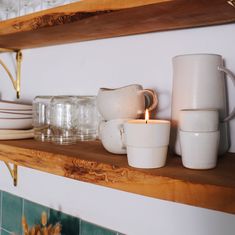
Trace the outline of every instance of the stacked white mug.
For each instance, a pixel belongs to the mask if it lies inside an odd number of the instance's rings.
[[[99,131],[99,137],[105,149],[110,152],[116,154],[126,154],[126,149],[124,137],[123,132],[123,124],[131,119],[137,119],[141,117],[144,113],[147,107],[150,111],[156,108],[158,101],[156,92],[152,90],[148,89],[143,89],[141,85],[135,84],[115,89],[104,88],[100,88],[97,97],[97,106],[100,113],[104,120],[100,122]]]
[[[220,135],[219,126],[219,115],[218,110],[214,109],[184,109],[180,110],[179,123],[179,130],[180,142],[182,158],[183,165],[188,168],[195,169],[210,169],[216,167]]]

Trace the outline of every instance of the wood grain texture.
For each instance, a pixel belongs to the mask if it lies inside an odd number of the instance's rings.
[[[0,22],[0,47],[16,49],[30,48],[90,40],[152,32],[167,30],[228,23],[235,22],[235,8],[228,4],[226,0],[215,0],[211,1],[203,0],[130,0],[86,0],[71,4],[17,18],[11,20]]]
[[[229,154],[219,159],[219,163],[216,169],[204,171],[190,170],[182,167],[181,158],[174,156],[168,156],[167,166],[162,168],[149,170],[137,169],[128,166],[126,156],[124,155],[116,155],[106,152],[99,141],[89,142],[82,142],[75,145],[67,146],[59,146],[51,144],[37,142],[33,140],[23,140],[19,141],[0,141],[0,159],[23,166],[66,177],[120,190],[160,199],[172,201],[205,208],[212,209],[235,214],[235,154]]]

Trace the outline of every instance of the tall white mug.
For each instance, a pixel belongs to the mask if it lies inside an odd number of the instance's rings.
[[[220,133],[219,154],[223,154],[228,150],[230,143],[228,127],[228,121],[234,117],[235,109],[228,115],[227,102],[227,94],[224,76],[225,74],[232,79],[235,85],[235,78],[231,71],[230,71],[223,66],[223,60],[221,55],[213,54],[190,54],[188,55],[180,55],[173,58],[173,82],[172,105],[172,122],[171,145],[177,154],[181,155],[181,151],[179,141],[178,129],[179,111],[183,109],[215,109],[219,110],[220,126]]]

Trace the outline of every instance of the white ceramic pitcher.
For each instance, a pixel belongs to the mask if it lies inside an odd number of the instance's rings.
[[[105,120],[109,120],[123,118],[130,118],[135,119],[140,117],[144,112],[147,107],[151,112],[157,106],[158,102],[157,94],[154,90],[148,89],[143,89],[142,85],[136,84],[132,84],[127,86],[114,89],[106,88],[100,88],[97,97],[97,106],[100,113]]]
[[[230,71],[223,66],[223,60],[221,55],[211,54],[190,54],[188,55],[180,55],[173,58],[173,83],[172,106],[172,126],[171,145],[177,154],[181,155],[181,151],[179,141],[179,137],[177,129],[179,117],[179,111],[182,109],[206,109],[211,108],[219,110],[220,124],[220,132],[221,138],[219,148],[219,154],[225,153],[228,149],[230,144],[228,122],[235,114],[235,109],[228,115],[227,102],[227,93],[224,73],[233,80],[235,86],[235,78],[231,71]]]

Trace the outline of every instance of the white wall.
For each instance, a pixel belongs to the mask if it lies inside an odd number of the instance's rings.
[[[156,89],[159,94],[160,102],[158,117],[170,117],[170,112],[172,84],[172,57],[179,54],[194,53],[215,53],[223,55],[228,68],[235,72],[235,51],[234,47],[235,35],[234,31],[235,24],[228,24],[230,25],[219,26],[155,33],[101,40],[57,46],[27,50],[22,51],[24,58],[22,72],[22,99],[31,100],[37,95],[49,94],[53,95],[62,94],[97,94],[99,87],[117,87],[133,83],[139,83],[146,87],[152,88]],[[15,94],[9,81],[2,69],[0,71],[0,93],[3,99],[15,99]],[[229,92],[230,110],[235,104],[235,90],[230,80],[229,82]],[[235,152],[235,120],[230,122],[232,138],[232,146],[230,151]],[[15,55],[3,54],[0,58],[6,58],[7,64],[12,66]]]
[[[235,72],[235,51],[234,47],[235,35],[235,24],[228,25],[173,31],[109,39],[27,50],[22,51],[24,58],[22,72],[22,100],[31,101],[35,95],[44,95],[73,94],[77,95],[96,94],[99,87],[118,87],[132,83],[139,83],[146,87],[155,89],[159,94],[160,104],[158,118],[170,118],[172,79],[172,66],[171,61],[172,57],[179,54],[194,53],[214,53],[221,54],[225,58],[226,66]],[[235,228],[235,216],[148,198],[66,179],[23,168],[20,172],[20,185],[16,188],[11,187],[11,180],[2,166],[1,175],[4,179],[0,181],[0,188],[56,208],[60,206],[65,211],[101,225],[129,234],[152,234],[234,234]],[[0,90],[2,99],[15,99],[15,93],[4,72],[0,70]],[[232,84],[229,80],[229,99],[230,110],[235,104],[235,92]],[[235,152],[235,120],[230,122],[232,142],[231,151]],[[7,53],[0,56],[13,68],[13,57]],[[45,189],[41,191],[35,183],[36,182]]]

